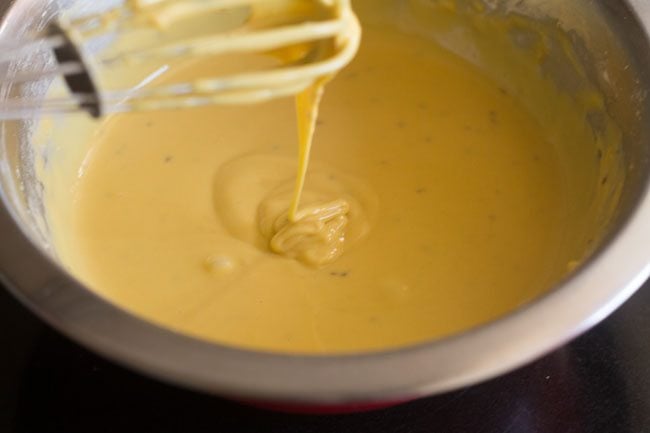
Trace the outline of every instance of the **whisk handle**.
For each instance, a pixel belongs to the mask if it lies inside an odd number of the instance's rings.
[[[66,42],[60,46],[53,49],[54,54],[56,59],[59,64],[64,64],[70,62],[80,63],[83,67],[81,71],[76,73],[64,75],[64,79],[71,93],[86,96],[80,104],[80,108],[86,111],[92,116],[96,118],[100,117],[103,113],[101,101],[98,88],[93,79],[89,65],[81,51],[71,39],[67,32],[66,33],[57,22],[50,25],[49,32],[50,36],[62,36]]]

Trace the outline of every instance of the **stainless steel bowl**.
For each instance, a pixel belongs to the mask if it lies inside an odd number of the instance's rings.
[[[7,287],[41,318],[80,343],[120,363],[151,376],[199,390],[237,398],[319,405],[397,401],[446,391],[493,377],[522,365],[559,346],[598,323],[631,296],[650,274],[650,198],[648,194],[650,154],[650,102],[646,99],[650,85],[650,3],[646,0],[550,0],[540,1],[528,0],[539,14],[558,21],[574,40],[582,41],[583,60],[608,79],[595,81],[607,98],[609,112],[624,132],[624,154],[627,172],[622,199],[602,243],[589,260],[569,278],[546,295],[500,319],[460,335],[404,349],[378,353],[343,356],[293,356],[234,349],[201,341],[152,325],[99,298],[61,268],[48,249],[48,235],[41,218],[40,184],[28,167],[34,156],[28,144],[36,121],[0,124],[0,274]],[[0,11],[5,17],[0,35],[18,36],[43,25],[73,1],[0,1]],[[488,7],[512,2],[505,0],[489,0]],[[3,86],[0,99],[12,90]]]

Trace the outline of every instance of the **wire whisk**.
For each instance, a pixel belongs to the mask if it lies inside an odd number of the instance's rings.
[[[32,71],[22,67],[6,68],[12,72],[0,77],[0,85],[13,87],[62,78],[66,91],[61,96],[31,97],[20,93],[0,102],[0,120],[33,117],[35,113],[57,114],[85,111],[94,117],[100,117],[110,113],[195,107],[214,104],[223,105],[249,104],[298,94],[323,78],[337,73],[353,59],[359,47],[361,32],[360,26],[348,0],[127,0],[100,12],[89,13],[70,11],[56,20],[42,33],[28,40],[0,43],[0,64],[21,65],[20,60],[37,52],[52,52],[54,61],[46,68]],[[181,82],[161,82],[157,78],[176,62],[227,56],[266,54],[278,60],[272,67],[205,76],[187,77]],[[137,70],[146,71],[145,78],[136,83],[120,84],[114,89],[115,76]]]

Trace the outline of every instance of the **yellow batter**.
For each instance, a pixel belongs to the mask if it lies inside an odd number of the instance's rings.
[[[363,351],[395,347],[446,336],[491,320],[540,295],[563,277],[583,246],[569,245],[567,233],[578,232],[577,207],[570,185],[575,184],[563,153],[547,141],[548,134],[511,94],[475,67],[423,37],[405,33],[392,26],[365,23],[363,44],[355,61],[326,88],[300,210],[315,203],[332,205],[330,223],[345,214],[345,224],[332,223],[333,240],[345,238],[339,248],[312,256],[313,246],[285,257],[269,250],[291,249],[304,238],[287,237],[274,247],[268,241],[282,229],[282,216],[289,208],[295,183],[297,143],[293,100],[281,100],[254,106],[211,108],[114,116],[97,127],[68,202],[62,203],[60,194],[50,195],[49,218],[59,254],[72,272],[100,294],[142,317],[191,335],[236,346],[277,351],[320,353]],[[191,67],[210,71],[210,64],[195,64]],[[329,265],[307,266],[299,260]]]

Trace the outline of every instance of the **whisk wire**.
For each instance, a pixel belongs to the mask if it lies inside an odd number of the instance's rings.
[[[66,41],[64,36],[60,35],[56,35],[26,42],[7,42],[0,45],[0,62],[5,62],[12,61],[19,57],[33,53],[42,50],[51,50],[59,48],[65,45]]]
[[[170,44],[157,48],[135,50],[99,60],[102,64],[109,65],[119,62],[146,61],[153,58],[162,59],[171,59],[179,57],[196,56],[219,55],[237,52],[258,52],[278,49],[289,45],[300,44],[333,37],[341,33],[345,28],[345,23],[336,20],[319,23],[307,23],[274,30],[260,31],[253,34],[230,34],[211,36],[195,39],[190,43],[186,41]]]

